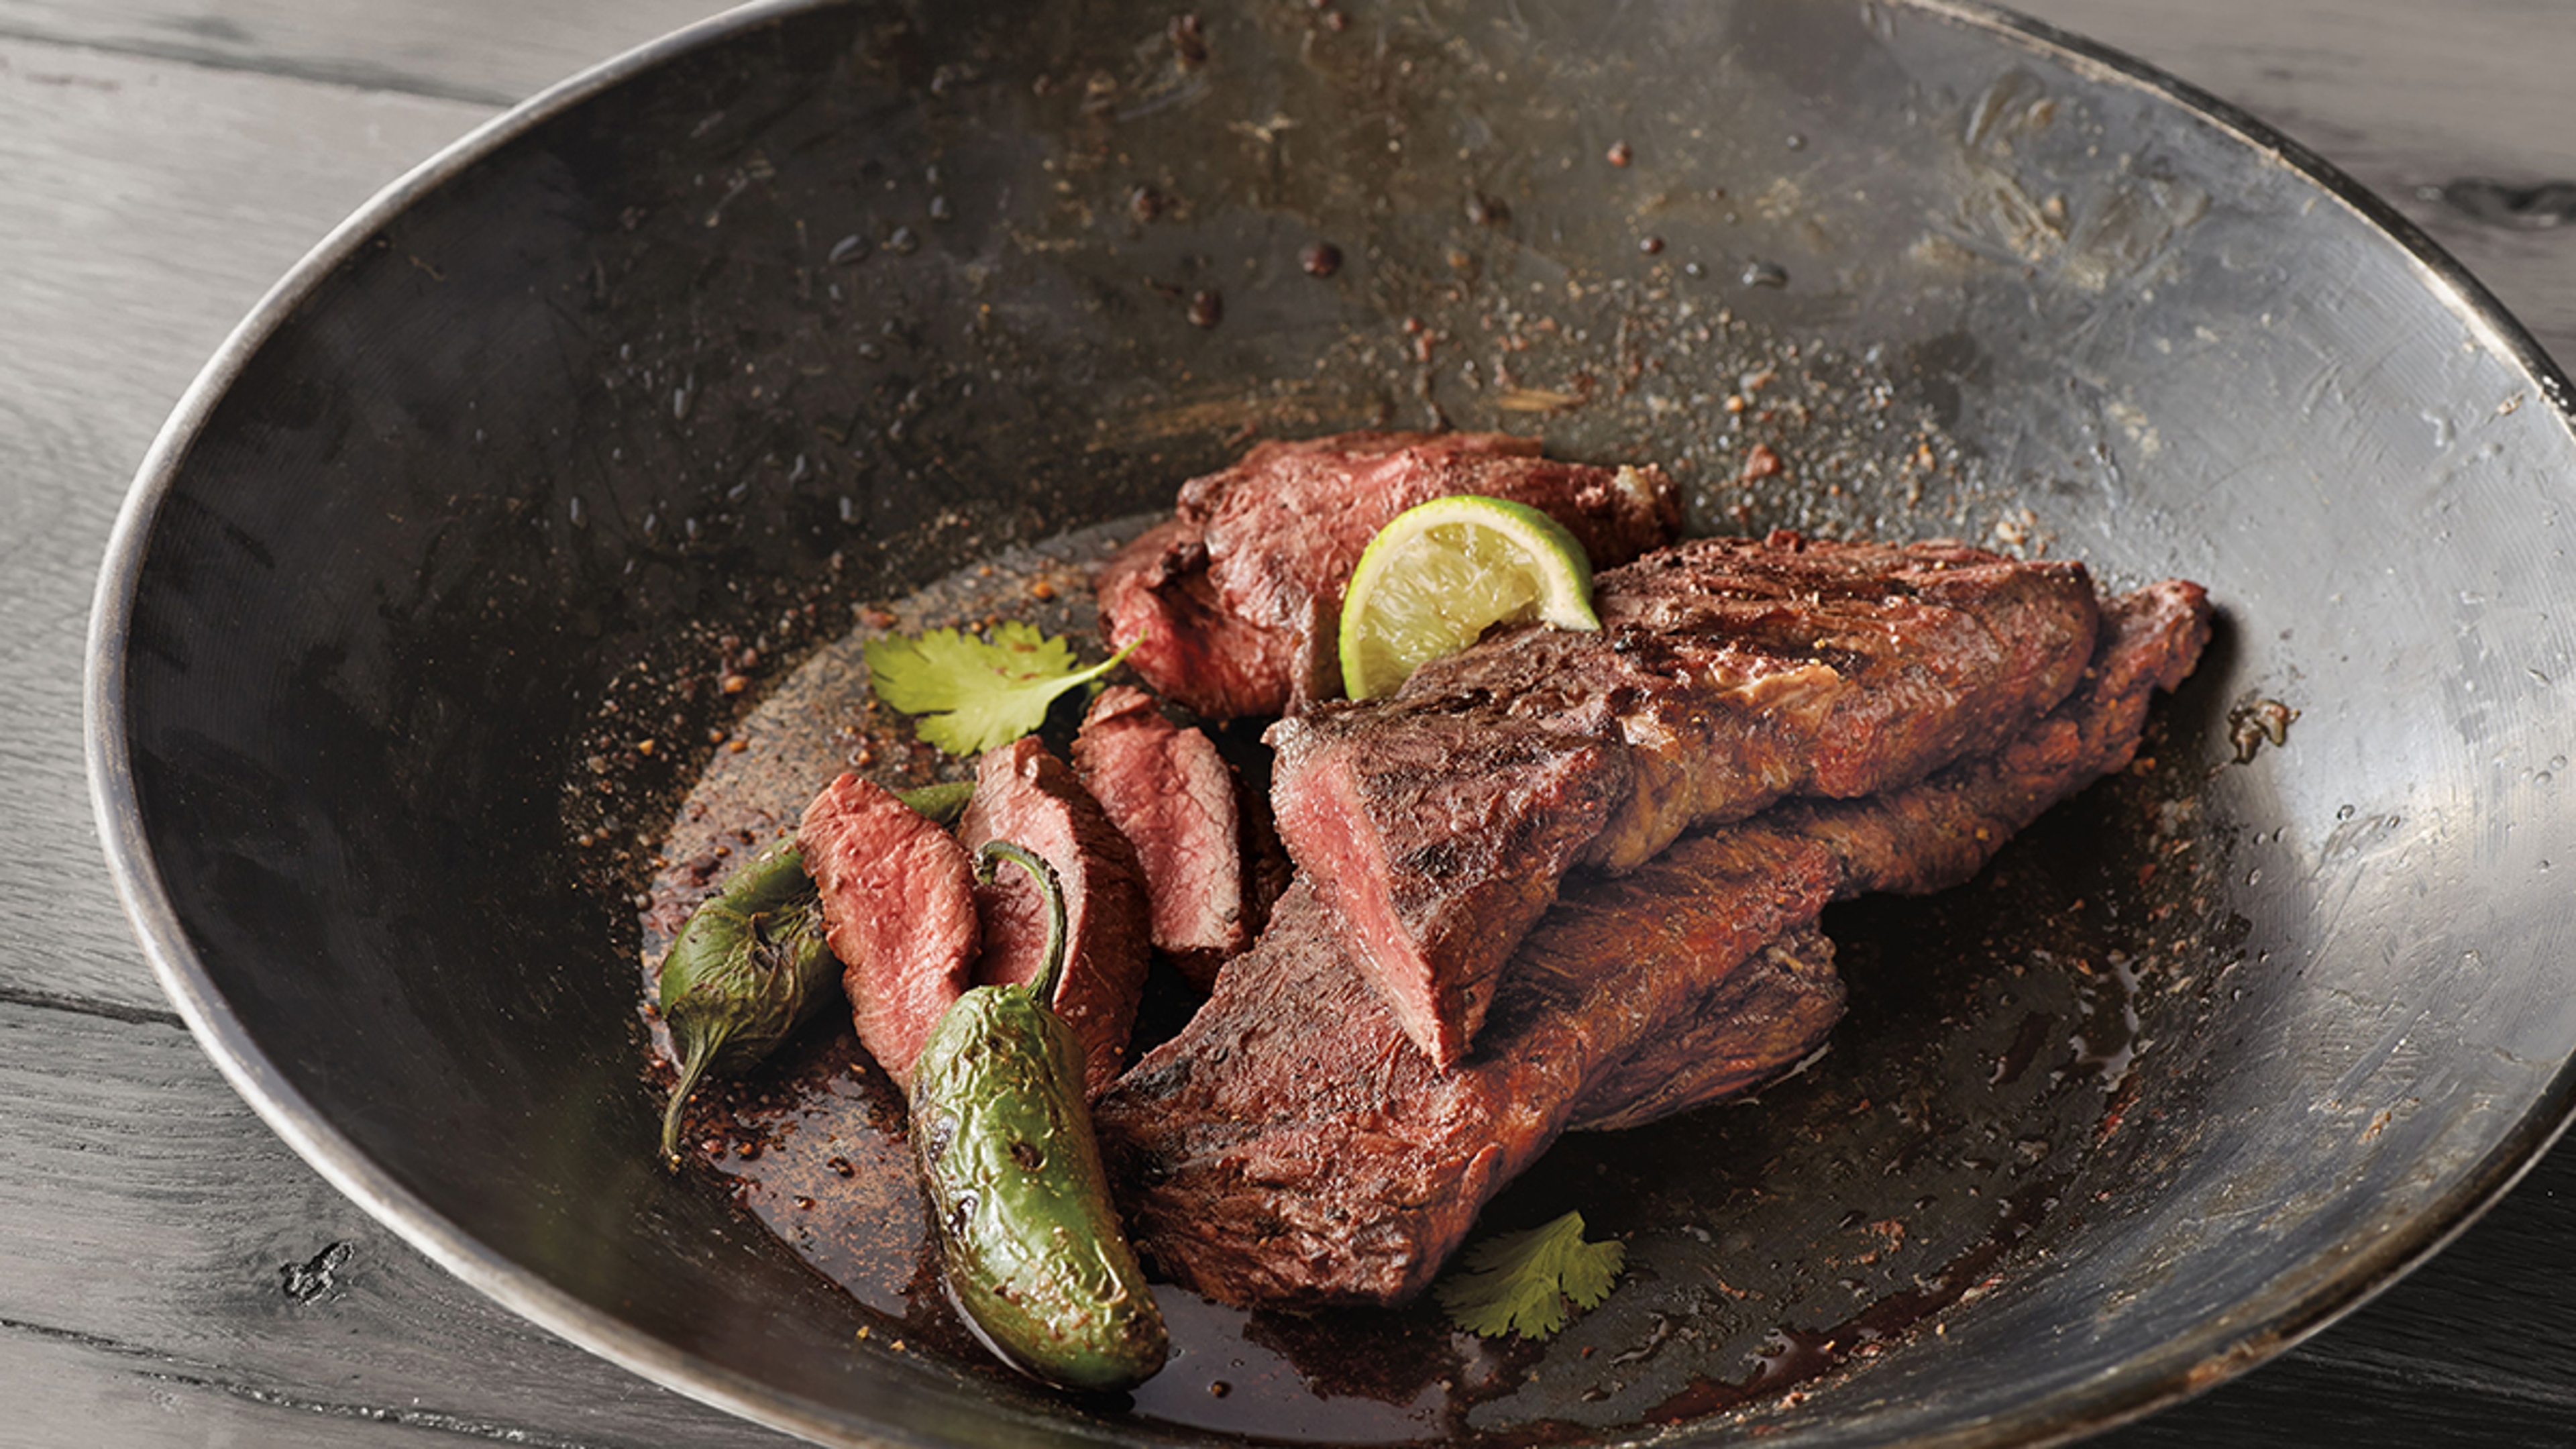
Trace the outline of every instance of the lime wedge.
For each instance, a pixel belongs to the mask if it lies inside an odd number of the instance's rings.
[[[1347,696],[1356,700],[1394,693],[1421,663],[1464,649],[1497,624],[1539,621],[1559,628],[1591,631],[1601,627],[1591,604],[1591,567],[1583,546],[1557,521],[1524,504],[1478,495],[1455,495],[1420,504],[1387,523],[1367,545],[1345,589],[1337,645]]]

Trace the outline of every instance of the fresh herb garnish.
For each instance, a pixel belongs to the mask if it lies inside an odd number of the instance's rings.
[[[1062,636],[1048,637],[1023,620],[997,623],[986,640],[954,629],[934,629],[916,637],[889,636],[867,641],[862,647],[878,697],[893,708],[917,717],[919,737],[955,755],[968,756],[1005,744],[1041,727],[1050,705],[1060,694],[1104,675],[1135,647],[1133,642],[1101,664],[1081,669],[1069,642]]]
[[[1459,1328],[1490,1338],[1513,1332],[1530,1339],[1545,1339],[1563,1328],[1569,1320],[1568,1303],[1581,1310],[1595,1307],[1607,1297],[1624,1266],[1626,1245],[1616,1240],[1587,1244],[1581,1214],[1571,1211],[1540,1228],[1486,1238],[1464,1252],[1461,1268],[1435,1286],[1436,1298]]]

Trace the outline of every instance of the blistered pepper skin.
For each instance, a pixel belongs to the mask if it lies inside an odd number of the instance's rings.
[[[680,1076],[663,1115],[660,1149],[667,1166],[679,1165],[678,1137],[685,1103],[704,1073],[739,1073],[764,1058],[826,1005],[838,999],[839,966],[827,945],[816,890],[792,841],[781,840],[754,856],[688,920],[657,970],[659,1003],[677,1054]]]
[[[680,1167],[679,1137],[686,1103],[702,1076],[740,1074],[766,1057],[825,1007],[842,1001],[842,965],[829,948],[819,894],[792,836],[778,840],[748,860],[687,921],[657,969],[657,1000],[671,1034],[680,1077],[663,1114],[660,1151],[667,1167]],[[972,795],[971,781],[896,790],[895,796],[924,817],[943,824],[957,819]]]
[[[1068,1026],[1021,986],[970,990],[942,1016],[918,1061],[912,1101],[912,1141],[942,1244],[949,1281],[961,1305],[999,1349],[1030,1374],[1065,1388],[1103,1392],[1130,1389],[1159,1371],[1169,1354],[1168,1334],[1138,1261],[1117,1220],[1082,1092],[1082,1054]]]

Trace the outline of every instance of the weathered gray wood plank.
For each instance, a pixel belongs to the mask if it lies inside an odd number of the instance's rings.
[[[2146,60],[2266,120],[2392,202],[2469,268],[2567,366],[2576,367],[2576,223],[2544,231],[2514,231],[2471,219],[2425,191],[2462,177],[2487,177],[2517,185],[2576,178],[2576,14],[2561,0],[2450,0],[2438,5],[2356,0],[2011,0],[2016,9]]]
[[[0,1216],[9,1246],[0,1289],[0,1381],[18,1385],[23,1363],[42,1362],[64,1392],[159,1435],[115,1442],[211,1443],[202,1416],[263,1426],[252,1443],[297,1431],[296,1415],[352,1423],[383,1414],[419,1428],[545,1443],[771,1445],[778,1437],[657,1388],[524,1322],[428,1262],[310,1172],[236,1097],[177,1023],[121,1021],[84,1012],[0,1004],[0,1099],[10,1103],[12,1149],[0,1181]],[[106,1442],[70,1433],[32,1441],[57,1444]],[[0,1444],[24,1427],[0,1415]],[[136,1412],[148,1404],[168,1407],[168,1419]]]
[[[508,104],[584,67],[725,8],[724,0],[449,0],[433,4],[388,4],[381,0],[0,0],[0,35],[89,46],[134,54],[495,105]]]

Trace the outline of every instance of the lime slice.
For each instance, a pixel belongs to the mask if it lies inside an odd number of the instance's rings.
[[[1582,545],[1557,521],[1524,504],[1478,495],[1455,495],[1420,504],[1387,523],[1366,546],[1345,590],[1337,645],[1346,693],[1354,700],[1393,694],[1421,663],[1464,649],[1497,624],[1538,621],[1560,628],[1591,631],[1601,627],[1591,604],[1591,567]]]

